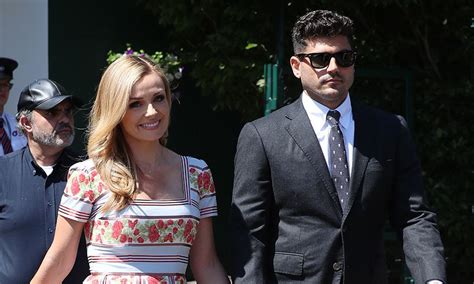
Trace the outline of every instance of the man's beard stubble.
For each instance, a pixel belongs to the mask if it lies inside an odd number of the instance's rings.
[[[60,126],[57,130],[53,130],[53,132],[49,133],[47,133],[39,129],[34,129],[32,133],[32,139],[36,142],[40,144],[42,144],[46,146],[63,147],[67,147],[71,145],[73,143],[75,135],[74,129],[72,129],[67,125],[63,126]],[[63,138],[59,137],[58,131],[62,130],[64,128],[70,128],[71,132],[67,137]]]

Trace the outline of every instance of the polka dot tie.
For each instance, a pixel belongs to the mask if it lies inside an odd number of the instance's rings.
[[[349,194],[349,172],[344,142],[343,135],[339,126],[340,112],[331,110],[328,113],[326,118],[331,128],[329,136],[329,146],[330,154],[329,152],[330,171],[331,177],[335,186],[343,212],[345,209]]]
[[[10,140],[4,128],[4,121],[2,117],[0,117],[0,138],[4,153],[5,154],[12,152],[12,148]]]

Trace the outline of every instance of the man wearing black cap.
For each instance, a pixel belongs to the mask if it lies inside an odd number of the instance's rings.
[[[16,61],[8,58],[0,58],[0,156],[4,155],[22,148],[26,145],[26,139],[22,132],[18,130],[14,116],[4,112],[4,107],[8,100],[11,87],[14,85],[10,82],[13,78],[13,71],[17,68],[18,64]]]
[[[24,88],[20,95],[16,115],[18,126],[28,139],[27,147],[6,156],[0,157],[0,283],[28,283],[34,275],[53,240],[58,208],[66,182],[69,167],[78,160],[67,147],[71,145],[74,139],[74,125],[73,112],[75,107],[72,96],[68,95],[62,87],[54,81],[44,79],[35,81]],[[88,274],[88,265],[85,255],[85,247],[83,239],[81,247],[78,251],[78,258],[71,274],[63,283],[81,283]]]

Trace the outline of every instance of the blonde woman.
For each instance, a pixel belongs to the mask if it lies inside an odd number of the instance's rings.
[[[111,64],[103,74],[90,117],[88,151],[89,159],[71,166],[67,185],[61,203],[55,238],[32,283],[60,283],[69,272],[74,262],[79,240],[83,229],[88,243],[87,249],[91,275],[83,283],[186,283],[185,274],[189,258],[192,271],[198,283],[229,283],[215,252],[211,217],[217,215],[215,191],[210,170],[204,161],[179,155],[165,147],[170,116],[171,96],[168,82],[162,71],[150,60],[145,57],[126,55]]]

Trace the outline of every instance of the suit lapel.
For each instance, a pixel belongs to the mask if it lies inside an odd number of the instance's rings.
[[[315,170],[318,176],[323,183],[328,193],[332,200],[333,206],[339,218],[342,219],[342,209],[337,194],[336,190],[330,176],[325,159],[309,119],[303,106],[301,98],[292,104],[287,113],[286,117],[289,121],[288,125],[285,127],[287,131],[304,153]]]
[[[353,158],[352,175],[350,184],[348,205],[347,212],[349,212],[361,188],[361,185],[369,159],[367,155],[373,150],[369,149],[374,146],[374,141],[373,134],[370,128],[370,120],[365,112],[361,110],[361,107],[357,104],[353,103],[352,108],[355,129],[354,138]]]

